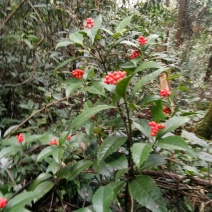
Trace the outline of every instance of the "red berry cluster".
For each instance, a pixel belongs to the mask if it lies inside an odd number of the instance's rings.
[[[72,73],[75,78],[81,79],[83,75],[85,72],[83,70],[77,69],[75,70],[73,70]]]
[[[0,196],[0,208],[4,208],[6,205],[8,200],[5,198],[1,198]]]
[[[23,134],[20,133],[19,135],[16,135],[16,137],[19,143],[22,143],[24,141],[24,137]]]
[[[94,121],[95,117],[94,115],[90,117],[92,118],[90,119],[93,119]]]
[[[165,125],[163,124],[157,123],[153,121],[149,122],[148,125],[152,128],[151,131],[150,135],[153,136],[155,136],[160,129],[164,129],[165,127]]]
[[[140,52],[138,50],[134,50],[132,54],[130,55],[130,59],[134,59],[136,57],[140,56]]]
[[[90,29],[94,26],[94,22],[92,18],[87,18],[86,20],[86,24],[85,22],[84,27]]]
[[[171,111],[172,110],[168,107],[165,107],[164,106],[163,111],[165,114],[169,114]]]
[[[125,77],[126,73],[125,71],[115,71],[111,73],[108,73],[105,77],[104,82],[107,84],[112,84],[116,85],[117,83]]]
[[[56,138],[53,139],[53,140],[49,142],[49,145],[58,145],[58,142]]]
[[[139,36],[138,41],[140,45],[142,45],[146,44],[147,40],[145,37],[141,36]]]
[[[70,140],[71,139],[71,135],[68,135],[66,139],[66,140]]]
[[[164,89],[160,91],[159,95],[163,97],[169,97],[171,95],[171,91],[168,89]]]

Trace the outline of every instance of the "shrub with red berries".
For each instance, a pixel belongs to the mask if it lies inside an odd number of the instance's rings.
[[[140,45],[142,45],[146,44],[147,40],[145,37],[141,36],[139,36],[138,41]]]
[[[165,125],[163,124],[157,123],[153,121],[149,122],[148,124],[151,128],[151,129],[150,135],[152,136],[156,136],[157,132],[161,129],[164,129],[165,127]]]
[[[87,18],[86,21],[85,25],[84,23],[84,28],[86,28],[90,29],[94,26],[94,22],[92,18]]]
[[[0,196],[0,208],[4,208],[6,205],[8,200],[5,198],[1,198]]]
[[[104,82],[107,84],[113,84],[115,85],[125,77],[126,73],[125,71],[115,71],[111,73],[108,73],[105,77]]]
[[[132,54],[130,55],[130,59],[134,59],[136,57],[140,56],[140,52],[138,50],[134,50]]]
[[[58,145],[58,141],[55,137],[53,140],[49,142],[49,145]]]
[[[171,111],[172,110],[168,107],[165,107],[164,106],[163,111],[165,114],[169,114]]]
[[[78,69],[74,70],[73,69],[72,73],[75,78],[81,79],[82,78],[84,73],[86,73],[82,70]]]
[[[159,95],[163,97],[169,97],[171,95],[171,91],[168,89],[164,89],[160,91]]]
[[[22,143],[24,141],[24,137],[23,134],[20,133],[19,135],[16,135],[16,137],[19,143]]]

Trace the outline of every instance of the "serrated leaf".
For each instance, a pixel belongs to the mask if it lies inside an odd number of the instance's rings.
[[[164,138],[163,138],[158,141],[157,146],[163,149],[174,150],[189,150],[189,148],[187,144],[183,138],[179,136],[169,136]]]
[[[150,210],[156,212],[167,212],[167,209],[165,205],[165,202],[159,189],[152,179],[151,177],[143,175],[144,176],[139,176],[137,177],[129,183],[130,190],[133,198],[134,199],[142,205],[146,207]]]
[[[164,67],[160,64],[158,62],[150,61],[146,61],[144,62],[136,68],[135,72],[139,72],[144,70],[147,69],[158,69],[162,68],[164,72]]]
[[[159,122],[162,120],[164,120],[167,116],[164,114],[163,109],[162,103],[161,100],[157,100],[159,101],[155,101],[155,105],[151,107],[151,111],[153,118],[154,116],[154,121]]]
[[[130,98],[133,99],[133,98],[140,88],[144,85],[151,80],[152,80],[157,77],[163,72],[165,71],[163,67],[162,69],[157,70],[143,77],[142,78],[142,79],[137,82],[133,89],[131,93]]]
[[[74,119],[71,126],[72,129],[81,127],[85,122],[86,121],[92,117],[90,116],[92,116],[101,111],[113,108],[117,108],[113,106],[103,105],[99,105],[92,108],[89,108],[85,110],[83,110],[83,111],[80,115],[75,118]]]
[[[97,154],[98,162],[100,164],[102,160],[103,160],[108,156],[114,152],[120,147],[127,141],[127,137],[114,135],[115,136],[111,136],[105,139],[102,143]]]
[[[110,206],[113,200],[114,196],[113,190],[108,186],[104,186],[106,187],[102,187],[98,188],[98,189],[93,196],[92,200],[93,206],[95,210],[95,211],[102,212],[109,212],[110,210]]]
[[[52,178],[52,175],[48,173],[41,173],[30,185],[29,184],[28,191],[32,191],[35,190],[35,189],[37,186],[39,184],[43,181],[49,179],[51,176]]]
[[[113,153],[105,159],[105,163],[106,163],[112,167],[117,170],[124,169],[128,168],[128,163],[126,155],[122,153],[116,152]]]
[[[75,43],[79,44],[83,46],[83,39],[84,39],[82,34],[78,32],[73,32],[75,33],[71,33],[69,36],[69,39]]]
[[[133,126],[134,126],[146,136],[146,137],[151,138],[152,138],[150,135],[151,128],[148,126],[148,121],[143,119],[138,119],[140,120],[133,121]]]
[[[152,149],[152,144],[148,143],[137,143],[133,144],[133,145],[131,149],[132,153],[132,157],[135,164],[139,169],[140,167],[148,157]]]
[[[67,41],[62,41],[58,43],[57,44],[55,48],[56,49],[60,47],[67,47],[69,45],[74,43],[75,42]]]
[[[78,162],[73,165],[69,165],[60,170],[59,174],[58,172],[58,177],[59,179],[63,179],[63,178],[68,180],[72,180],[73,179],[79,174],[86,169],[90,167],[93,163],[93,161],[87,160],[82,160]]]
[[[116,93],[120,96],[124,98],[126,94],[127,88],[129,84],[131,79],[134,75],[135,74],[133,74],[129,76],[120,81],[116,86]]]
[[[161,155],[157,154],[150,154],[146,161],[144,163],[141,168],[142,170],[156,167],[160,165],[163,165],[167,163],[167,161],[165,157]]]
[[[122,33],[124,29],[128,26],[129,26],[130,23],[133,16],[130,16],[125,18],[119,23],[119,25],[117,26],[116,33]]]
[[[49,146],[49,147],[44,148],[39,154],[37,158],[37,162],[38,162],[44,159],[45,158],[46,158],[51,155],[53,150],[54,150],[54,147],[53,146]]]
[[[70,79],[63,82],[63,84],[65,87],[66,93],[66,97],[69,98],[73,92],[79,88],[79,87],[83,85],[82,84],[81,80],[73,78],[74,79]]]
[[[176,129],[190,120],[189,119],[188,117],[180,116],[175,116],[171,118],[165,122],[165,127],[166,125],[165,129],[159,131],[158,136],[157,134],[157,138],[159,138],[167,133],[172,131]]]
[[[85,88],[87,89],[84,89],[90,93],[100,95],[105,96],[104,88],[103,87],[101,83],[95,82],[97,83],[94,83],[90,86]]]
[[[21,143],[19,147],[18,146],[14,146],[4,147],[0,152],[0,159],[4,157],[8,157],[14,155],[16,155],[18,151],[22,148],[21,145]]]

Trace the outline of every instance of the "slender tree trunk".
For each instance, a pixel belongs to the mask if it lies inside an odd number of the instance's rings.
[[[212,138],[212,101],[209,108],[209,109],[203,120],[197,124],[194,132],[198,135],[205,138],[209,140],[210,139]]]
[[[178,29],[175,36],[176,42],[175,48],[178,49],[182,43],[182,36],[184,21],[185,13],[186,1],[188,0],[179,0],[179,6],[178,21]]]
[[[212,54],[211,54],[208,65],[204,79],[204,82],[206,82],[210,81],[210,78],[212,74]]]

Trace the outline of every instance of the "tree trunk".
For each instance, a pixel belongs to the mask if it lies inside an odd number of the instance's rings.
[[[204,78],[204,82],[206,82],[210,81],[210,78],[212,74],[212,54],[211,54],[208,65],[206,72],[206,74]]]
[[[178,49],[182,43],[182,36],[184,21],[183,22],[185,15],[185,11],[186,1],[188,0],[180,0],[179,2],[179,6],[178,21],[178,29],[175,36],[176,41],[175,48]]]
[[[209,108],[209,109],[205,116],[203,120],[197,124],[194,132],[199,136],[203,137],[209,140],[212,138],[212,101]]]

